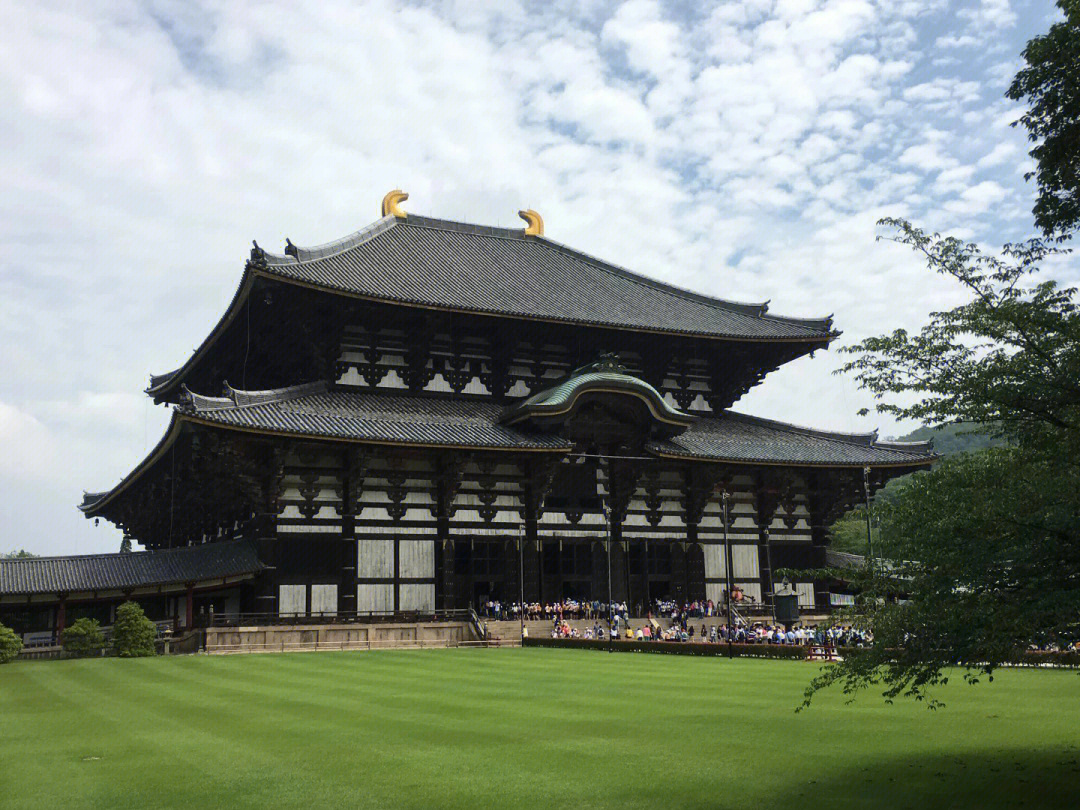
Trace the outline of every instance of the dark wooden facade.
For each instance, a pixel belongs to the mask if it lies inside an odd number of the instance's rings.
[[[262,612],[415,611],[467,607],[488,596],[506,600],[606,599],[610,541],[611,597],[635,608],[658,598],[721,600],[729,551],[733,579],[754,601],[767,601],[775,569],[821,567],[831,521],[862,496],[864,466],[874,485],[931,462],[930,448],[804,429],[731,413],[727,409],[771,370],[834,339],[831,322],[772,318],[762,306],[730,304],[667,287],[521,232],[393,216],[337,246],[274,257],[255,248],[233,304],[209,338],[180,370],[151,379],[150,396],[176,406],[170,429],[149,457],[112,491],[86,497],[84,513],[107,518],[150,549],[242,538],[255,544],[263,565],[243,608]],[[567,302],[565,319],[550,315],[563,278],[597,301],[595,322],[581,322],[580,302]],[[369,289],[380,263],[410,271],[380,298]],[[799,584],[804,607],[826,608],[829,596],[809,582]],[[452,273],[460,306],[446,305],[437,276]],[[651,321],[650,306],[684,327],[679,331]],[[548,280],[527,295],[513,286],[534,277]],[[376,254],[378,240],[405,233]]]

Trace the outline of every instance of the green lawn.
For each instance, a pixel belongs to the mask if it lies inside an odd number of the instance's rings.
[[[15,663],[0,668],[0,808],[326,808],[349,807],[583,810],[587,808],[912,808],[1076,808],[1080,791],[1080,680],[1075,672],[1010,670],[975,688],[958,682],[937,693],[948,705],[935,713],[910,702],[889,706],[869,695],[849,706],[836,694],[820,699],[809,712],[793,713],[813,666],[800,662],[703,658],[545,649],[462,649]]]

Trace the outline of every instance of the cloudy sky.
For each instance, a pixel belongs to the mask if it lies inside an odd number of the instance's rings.
[[[1030,235],[1032,189],[1022,178],[1030,163],[1022,133],[1009,127],[1019,111],[1002,97],[1025,42],[1057,18],[1050,0],[748,0],[739,3],[453,2],[440,3],[260,2],[14,2],[0,4],[0,448],[0,549],[22,547],[44,554],[115,550],[121,538],[111,526],[94,527],[74,509],[84,489],[108,489],[136,464],[160,436],[169,412],[141,395],[149,373],[167,371],[184,361],[227,307],[253,238],[269,248],[332,241],[376,219],[381,195],[395,186],[410,192],[407,211],[519,228],[518,208],[541,211],[549,237],[667,281],[737,300],[771,300],[774,313],[804,316],[834,314],[844,342],[899,326],[918,327],[929,310],[955,304],[958,293],[899,246],[875,241],[875,219],[894,214],[993,246]],[[912,426],[855,414],[868,400],[850,381],[832,376],[838,355],[826,351],[783,368],[737,405],[741,410],[819,427],[898,434]],[[1073,283],[1080,272],[1066,261],[1055,272]]]

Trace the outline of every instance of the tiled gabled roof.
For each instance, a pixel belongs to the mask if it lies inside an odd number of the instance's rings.
[[[286,256],[257,251],[253,262],[261,274],[369,298],[430,307],[662,332],[754,340],[830,341],[835,335],[830,318],[804,319],[768,315],[767,304],[742,304],[709,297],[642,276],[542,237],[525,235],[524,230],[472,225],[410,214],[404,220],[389,215],[351,236],[316,248],[291,248]]]
[[[877,433],[857,434],[822,431],[728,411],[719,417],[697,419],[682,433],[668,440],[651,444],[650,449],[664,456],[705,459],[719,459],[750,463],[767,463],[836,466],[916,466],[927,465],[937,458],[930,442],[899,443],[877,441]]]
[[[374,442],[509,449],[570,450],[570,443],[556,435],[499,424],[504,410],[495,404],[481,401],[331,390],[321,383],[261,392],[232,392],[232,398],[190,397],[180,412],[223,426],[283,433]],[[815,430],[728,411],[715,416],[697,415],[683,433],[668,440],[651,443],[650,450],[662,455],[723,461],[801,465],[876,466],[926,465],[936,458],[929,442],[905,444],[878,442],[875,434],[850,434]]]
[[[108,492],[87,494],[80,509],[90,517],[161,458],[188,422],[262,433],[392,445],[473,449],[570,452],[574,445],[558,435],[501,424],[504,408],[492,402],[331,389],[324,382],[256,392],[228,389],[225,397],[208,397],[187,392],[164,437],[141,464],[119,484]],[[877,442],[875,434],[847,434],[819,431],[730,412],[715,415],[696,415],[687,430],[671,439],[651,442],[646,448],[659,456],[750,464],[771,463],[793,466],[869,466],[924,467],[936,459],[929,442],[904,445]]]
[[[215,580],[254,573],[263,567],[253,546],[244,540],[156,551],[0,560],[0,595],[63,593],[133,589],[141,587]]]
[[[453,400],[429,397],[330,390],[325,382],[267,391],[246,392],[229,389],[226,397],[206,397],[189,393],[179,412],[229,427],[322,437],[407,445],[442,446],[500,449],[569,450],[571,445],[560,437],[524,431],[498,424],[503,408],[496,404],[471,400]]]

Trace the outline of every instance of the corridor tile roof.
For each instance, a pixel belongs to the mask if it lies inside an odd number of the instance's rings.
[[[247,541],[232,541],[156,551],[0,560],[0,595],[11,595],[119,590],[149,586],[212,580],[253,573],[263,567],[253,546]]]

